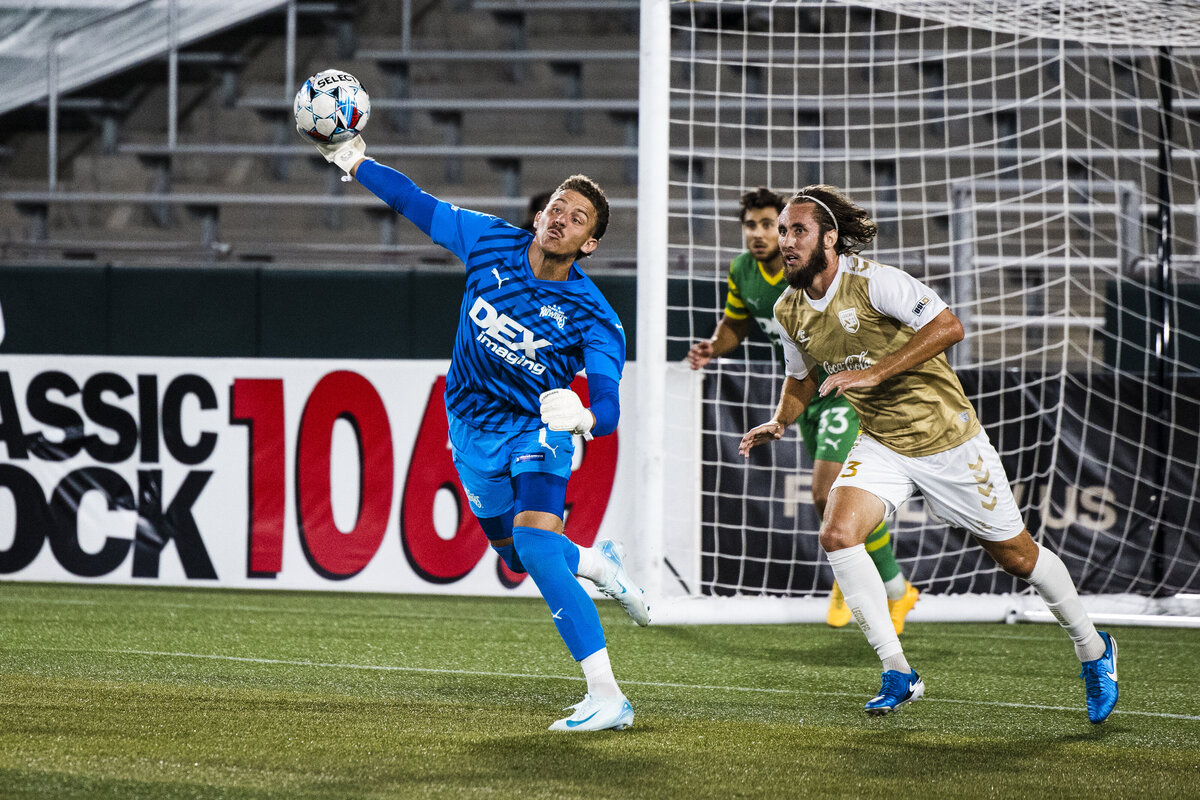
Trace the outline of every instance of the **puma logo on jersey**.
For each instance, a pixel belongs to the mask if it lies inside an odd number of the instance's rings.
[[[549,450],[554,457],[557,457],[557,448],[548,444],[546,439],[547,433],[546,427],[539,430],[539,445]]]
[[[501,288],[504,281],[509,280],[509,279],[501,277],[497,268],[493,268],[491,271],[493,275],[498,281],[498,288]]]

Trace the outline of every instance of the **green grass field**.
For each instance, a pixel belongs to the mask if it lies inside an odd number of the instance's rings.
[[[370,797],[719,798],[748,797],[1200,797],[1200,696],[1189,683],[1200,646],[1198,630],[1118,628],[1122,701],[1106,725],[1087,723],[1078,666],[1064,633],[1049,625],[912,624],[904,635],[907,653],[927,681],[927,698],[885,718],[868,718],[860,708],[878,687],[877,663],[860,632],[815,625],[636,628],[610,600],[599,602],[616,674],[638,715],[630,731],[586,734],[549,733],[544,728],[583,695],[584,684],[540,601],[0,583],[0,798]]]

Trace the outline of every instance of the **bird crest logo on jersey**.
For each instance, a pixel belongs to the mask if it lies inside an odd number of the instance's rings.
[[[567,319],[565,313],[556,305],[542,305],[540,311],[540,317],[548,317],[552,319],[556,322],[559,329],[564,329]]]
[[[843,328],[849,333],[856,333],[859,329],[859,320],[856,313],[856,309],[852,307],[851,308],[842,310],[838,312],[838,317]]]

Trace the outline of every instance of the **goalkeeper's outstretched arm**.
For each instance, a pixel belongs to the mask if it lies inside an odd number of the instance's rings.
[[[361,135],[350,140],[336,144],[314,144],[325,159],[358,180],[364,186],[396,211],[410,220],[427,235],[431,235],[433,216],[439,200],[423,191],[407,176],[398,171],[380,164],[365,155],[365,142]]]
[[[436,243],[448,249],[466,263],[480,237],[496,224],[497,218],[483,213],[460,208],[437,198],[421,189],[406,175],[365,156],[365,146],[360,135],[349,142],[338,145],[317,145],[328,161],[336,164],[397,212],[409,220]]]

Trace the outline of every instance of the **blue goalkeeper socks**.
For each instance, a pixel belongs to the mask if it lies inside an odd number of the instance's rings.
[[[556,626],[574,659],[579,661],[605,647],[605,639],[595,605],[575,577],[574,572],[578,565],[578,548],[563,535],[535,528],[515,527],[513,531],[513,545],[520,560],[537,586],[550,609]]]

